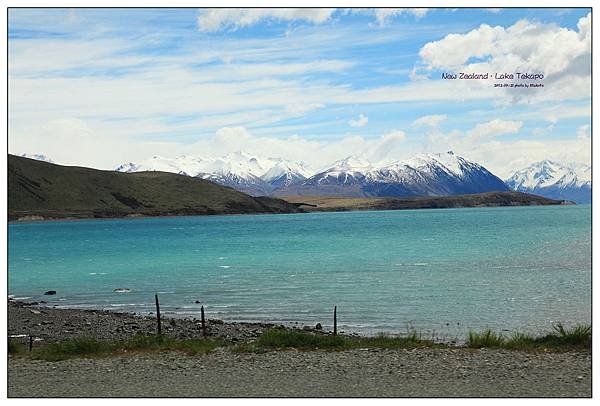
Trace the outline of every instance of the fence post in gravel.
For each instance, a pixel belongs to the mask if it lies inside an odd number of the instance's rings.
[[[337,335],[337,306],[334,306],[334,329],[333,334],[334,336]]]
[[[158,296],[156,293],[155,295],[156,312],[157,318],[157,334],[160,335],[161,335],[161,328],[160,309]]]
[[[30,353],[32,351],[33,343],[33,337],[30,333],[29,335],[28,342],[28,349]]]
[[[202,304],[201,309],[201,322],[203,338],[206,338],[206,332],[205,319],[204,308]]]

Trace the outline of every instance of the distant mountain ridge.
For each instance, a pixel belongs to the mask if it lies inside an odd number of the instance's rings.
[[[130,172],[159,170],[199,177],[222,185],[229,186],[252,195],[336,195],[350,197],[388,196],[392,197],[425,196],[441,196],[509,190],[502,180],[477,163],[471,162],[449,151],[441,154],[424,154],[405,161],[399,161],[388,164],[374,164],[360,157],[351,156],[336,162],[326,169],[312,175],[304,164],[277,158],[262,158],[240,151],[217,158],[194,158],[185,156],[173,159],[156,157],[138,164],[128,163],[118,167],[117,171]]]
[[[126,163],[119,166],[116,170],[122,172],[161,171],[183,174],[208,180],[255,196],[260,195],[268,195],[276,189],[304,179],[309,172],[303,164],[278,158],[261,158],[242,151],[238,151],[216,158],[181,156],[173,159],[155,156],[138,164]]]
[[[482,166],[456,155],[451,151],[438,154],[423,154],[408,160],[395,162],[385,165],[375,165],[354,156],[337,162],[331,167],[283,190],[277,192],[277,194],[320,195],[337,195],[347,197],[383,197],[444,196],[509,190],[502,180],[494,175]]]
[[[159,171],[124,173],[71,166],[63,166],[9,154],[8,159],[8,220],[35,220],[77,218],[117,218],[121,217],[226,214],[289,213],[299,213],[311,210],[389,210],[427,208],[443,208],[569,204],[567,202],[516,192],[498,192],[445,196],[425,196],[401,198],[387,197],[345,198],[326,196],[288,196],[282,199],[267,197],[252,197],[238,191],[199,178]],[[337,179],[349,186],[363,185],[364,179],[356,173],[355,179],[362,179],[358,184],[350,182],[346,172],[354,170],[357,162],[351,159],[334,167],[344,171],[333,178],[326,176],[322,179]],[[459,170],[464,172],[463,177],[468,178],[467,163],[461,163],[452,169],[444,165],[446,171],[451,171],[456,175]],[[428,160],[425,165],[431,169],[442,170]]]
[[[591,166],[580,164],[564,164],[549,160],[544,160],[532,164],[527,167],[517,171],[510,177],[506,180],[506,184],[513,190],[522,192],[535,194],[553,199],[562,199],[575,201],[576,203],[585,204],[591,203],[592,193]]]
[[[553,199],[574,201],[578,203],[591,203],[591,166],[582,164],[564,164],[549,160],[540,161],[516,172],[504,182],[481,165],[450,152],[434,154],[422,154],[407,160],[375,164],[357,156],[350,156],[338,161],[315,173],[310,171],[303,163],[277,158],[263,158],[239,150],[217,158],[182,156],[175,158],[166,158],[155,156],[139,163],[124,163],[115,169],[120,172],[163,171],[204,179],[255,196],[314,195],[324,195],[346,197],[383,197],[448,196],[488,192],[515,191],[535,194]],[[44,155],[26,155],[30,158],[52,162]]]

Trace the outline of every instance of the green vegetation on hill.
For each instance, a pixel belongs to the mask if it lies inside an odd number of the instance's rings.
[[[228,187],[221,186],[208,181],[176,174],[161,172],[124,173],[79,167],[67,167],[21,157],[8,155],[8,220],[27,219],[92,218],[102,218],[134,216],[195,215],[222,214],[270,213],[290,213],[302,211],[295,205],[279,199],[264,197],[252,197]]]

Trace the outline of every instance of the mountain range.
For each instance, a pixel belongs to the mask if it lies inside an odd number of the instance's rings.
[[[278,213],[302,213],[310,211],[381,210],[394,210],[428,208],[492,207],[503,206],[546,205],[560,205],[566,202],[519,192],[493,192],[447,196],[420,197],[374,197],[360,198],[326,197],[299,195],[281,199],[270,197],[253,197],[233,189],[200,178],[160,171],[147,171],[127,173],[72,166],[63,166],[24,157],[8,155],[8,219],[20,221],[73,218],[110,218],[152,216]]]
[[[206,179],[222,185],[228,186],[252,195],[334,195],[347,197],[406,196],[441,196],[509,190],[502,180],[477,163],[471,162],[449,151],[441,154],[424,154],[405,161],[399,161],[388,164],[374,164],[359,157],[351,156],[336,162],[324,169],[312,174],[304,164],[277,158],[260,158],[244,152],[232,153],[219,158],[183,157],[169,159],[156,156],[139,164],[129,163],[119,166],[116,171],[128,172],[149,171],[157,170],[172,172]]]
[[[511,190],[544,196],[548,198],[586,203],[591,203],[591,166],[580,164],[566,164],[548,160],[537,162],[517,171],[504,181],[479,164],[468,160],[451,151],[435,154],[422,154],[407,160],[384,163],[373,163],[358,156],[351,156],[333,163],[319,170],[311,170],[304,163],[278,158],[259,157],[239,150],[217,158],[185,155],[175,158],[154,157],[137,163],[128,162],[115,169],[120,172],[164,171],[204,179],[255,196],[273,195],[278,196],[309,195],[352,197],[384,197],[443,196]],[[52,162],[49,158],[42,155],[26,155],[30,158]]]
[[[553,199],[563,200],[565,199],[574,201],[580,204],[586,204],[591,203],[592,193],[591,166],[580,164],[573,164],[567,165],[548,160],[544,160],[532,164],[525,168],[515,172],[511,177],[506,180],[506,183],[512,190],[539,195]]]
[[[171,172],[205,179],[224,186],[228,186],[248,194],[256,196],[263,195],[270,195],[273,191],[306,179],[309,171],[304,164],[290,161],[279,158],[260,158],[242,151],[238,151],[218,158],[182,156],[173,159],[156,156],[139,163],[127,163],[119,166],[116,170],[122,172],[159,171]]]

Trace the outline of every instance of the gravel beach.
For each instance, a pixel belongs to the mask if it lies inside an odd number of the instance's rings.
[[[191,356],[175,352],[134,353],[109,357],[51,362],[8,356],[8,393],[10,397],[131,397],[139,396],[182,397],[465,397],[591,397],[591,353],[587,351],[552,353],[460,348],[450,349],[419,349],[407,350],[359,349],[344,351],[272,351],[264,353],[236,353],[226,346],[205,355]],[[154,319],[125,314],[103,312],[32,307],[22,303],[8,302],[9,335],[31,334],[39,340],[35,344],[80,336],[94,336],[100,339],[129,338],[138,331],[150,333],[155,329]],[[272,325],[213,321],[209,323],[210,335],[234,342],[250,340]],[[198,321],[177,319],[164,321],[165,332],[176,337],[198,337],[201,331]]]
[[[62,309],[47,307],[42,304],[31,304],[15,301],[8,301],[8,336],[32,335],[38,344],[82,337],[91,337],[114,340],[129,339],[137,333],[152,334],[156,332],[156,319],[152,317],[98,310]],[[284,327],[266,323],[225,323],[220,320],[207,319],[207,334],[211,337],[218,338],[233,342],[243,341],[257,337],[267,328]],[[176,338],[202,338],[202,330],[200,320],[194,319],[168,318],[162,317],[162,329],[164,333]]]

